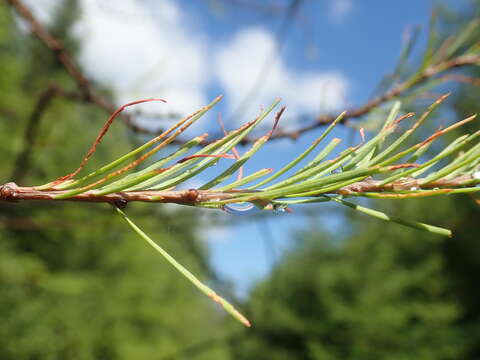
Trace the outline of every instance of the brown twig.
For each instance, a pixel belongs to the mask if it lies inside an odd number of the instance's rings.
[[[480,87],[480,79],[475,77],[463,75],[464,74],[446,74],[441,78],[445,81],[452,81],[461,83],[468,84]]]
[[[388,192],[411,191],[436,189],[441,190],[450,190],[464,187],[466,183],[467,183],[475,179],[470,175],[462,175],[449,180],[443,179],[426,184],[422,184],[422,178],[404,178],[389,184],[381,185],[382,181],[367,179],[344,187],[336,191],[336,193],[344,195],[353,195],[362,193],[377,192]]]
[[[194,189],[170,191],[160,190],[119,192],[105,195],[96,196],[96,190],[90,190],[65,199],[54,198],[69,191],[67,190],[38,190],[33,187],[20,187],[12,182],[0,186],[0,201],[40,200],[45,201],[72,201],[98,203],[109,203],[119,206],[123,206],[132,201],[139,202],[172,203],[187,205],[194,205],[205,202],[229,200],[237,197],[239,192],[247,194],[248,190],[233,190],[222,192],[211,190],[200,190]],[[450,179],[443,179],[423,184],[421,178],[404,178],[389,184],[381,185],[381,181],[374,180],[369,178],[349,185],[325,194],[338,194],[346,196],[354,196],[367,193],[375,193],[382,192],[394,198],[402,197],[397,192],[408,191],[429,190],[447,193],[455,189],[466,187],[475,178],[471,175],[463,175]],[[261,191],[256,191],[261,199]]]
[[[429,79],[433,77],[454,69],[470,65],[480,64],[480,55],[463,55],[447,61],[442,62],[426,68],[414,81],[407,81],[399,84],[392,89],[359,107],[348,110],[342,121],[343,124],[348,120],[362,117],[380,105],[396,98],[412,88],[419,85]],[[337,117],[332,115],[322,115],[317,118],[315,122],[309,125],[300,128],[294,131],[283,131],[279,130],[271,139],[287,138],[291,138],[295,139],[305,133],[322,126],[327,125]],[[244,139],[249,142],[253,139]]]
[[[51,35],[46,28],[41,25],[39,21],[37,21],[30,10],[19,0],[6,0],[28,24],[33,32],[55,55],[70,75],[75,81],[79,89],[85,98],[96,103],[101,107],[112,108],[109,104],[105,103],[103,99],[95,98],[93,95],[89,81],[87,80],[64,47],[60,40]]]
[[[6,0],[10,5],[28,24],[31,30],[45,46],[52,51],[55,56],[75,82],[82,98],[77,98],[77,95],[71,98],[91,103],[109,113],[112,113],[116,107],[107,99],[96,94],[90,82],[78,66],[65,48],[61,41],[52,35],[35,17],[28,7],[24,5],[21,0]],[[149,133],[147,129],[142,128],[133,123],[130,116],[124,114],[123,118],[127,124],[135,131]]]
[[[132,201],[141,202],[175,203],[179,204],[192,205],[199,202],[209,201],[213,199],[220,199],[225,200],[234,197],[235,193],[204,191],[193,189],[188,190],[170,191],[143,191],[121,192],[98,196],[95,195],[96,190],[87,191],[63,200],[68,201],[90,202],[94,203],[99,202],[116,204],[121,203],[127,203]],[[15,183],[11,182],[0,186],[0,201],[40,200],[52,200],[57,201],[61,200],[54,197],[68,192],[68,190],[37,190],[33,187],[18,187]]]

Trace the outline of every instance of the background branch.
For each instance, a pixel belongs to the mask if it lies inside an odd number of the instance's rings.
[[[444,80],[458,80],[458,78],[446,75],[456,69],[480,64],[480,54],[461,54],[452,58],[440,57],[438,61],[422,69],[412,77],[375,98],[360,106],[349,109],[341,123],[344,123],[348,120],[360,118],[379,106],[401,96],[434,78],[442,76]],[[29,9],[25,6],[21,0],[7,0],[11,7],[27,22],[35,36],[51,50],[75,82],[84,101],[89,102],[109,113],[113,112],[115,107],[112,103],[100,95],[96,94],[91,84],[58,39],[51,35],[48,31],[35,17]],[[330,124],[336,117],[332,115],[324,114],[318,116],[311,124],[292,130],[285,130],[279,129],[271,138],[272,140],[285,138],[296,139],[302,135],[318,128]],[[293,0],[286,15],[284,26],[280,32],[280,38],[284,37],[301,2]],[[122,116],[128,126],[136,132],[143,133],[158,134],[148,129],[135,124],[131,115],[126,114]],[[240,143],[244,145],[255,142],[259,138],[253,137],[245,137]],[[185,143],[185,140],[176,140],[175,143],[180,144]],[[439,49],[443,54],[446,45]]]
[[[81,96],[81,100],[88,102],[109,113],[115,111],[115,106],[106,98],[95,93],[92,85],[80,68],[75,62],[73,58],[68,52],[60,40],[53,36],[35,17],[28,7],[21,0],[6,0],[10,5],[24,21],[26,21],[32,32],[47,48],[51,50],[54,55],[63,66],[67,72],[74,81]],[[150,131],[135,124],[130,116],[123,114],[123,118],[127,125],[132,128],[135,132],[139,132],[150,133]],[[77,96],[75,96],[70,99],[77,99]]]
[[[41,119],[46,110],[53,100],[57,93],[57,87],[54,85],[50,85],[46,90],[42,92],[38,99],[30,116],[25,131],[23,140],[24,142],[23,148],[16,158],[14,164],[14,168],[10,177],[13,181],[21,183],[30,167],[30,161],[34,145]]]

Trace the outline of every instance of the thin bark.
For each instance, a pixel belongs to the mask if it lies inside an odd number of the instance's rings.
[[[194,206],[199,203],[228,200],[237,197],[239,192],[248,193],[248,190],[232,190],[224,192],[217,192],[213,190],[200,190],[194,189],[170,191],[158,191],[152,190],[119,192],[106,195],[96,196],[96,190],[90,190],[66,199],[56,199],[55,195],[60,195],[71,190],[38,190],[33,187],[20,187],[11,182],[0,186],[0,201],[21,201],[26,200],[49,201],[69,201],[99,203],[110,203],[123,208],[128,202],[140,202],[173,203]],[[355,196],[361,196],[366,193],[375,193],[384,192],[392,195],[392,198],[401,198],[401,191],[435,190],[441,193],[447,193],[455,189],[466,187],[475,178],[471,175],[462,175],[449,180],[443,179],[426,184],[422,184],[422,178],[406,178],[381,186],[381,182],[370,178],[324,194],[335,194]],[[262,199],[260,190],[254,190],[258,195],[258,199]]]

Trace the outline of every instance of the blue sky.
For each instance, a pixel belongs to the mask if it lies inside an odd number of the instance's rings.
[[[308,118],[325,111],[336,113],[367,101],[381,78],[395,67],[406,29],[419,25],[426,30],[434,1],[336,0],[303,0],[280,52],[275,52],[276,36],[282,24],[289,1],[261,1],[237,0],[228,5],[229,1],[216,0],[194,1],[79,0],[82,15],[74,31],[82,43],[78,60],[90,78],[113,88],[117,104],[147,97],[164,97],[169,104],[144,104],[140,110],[154,114],[174,112],[186,114],[195,110],[220,94],[226,95],[221,104],[194,129],[191,134],[206,131],[219,132],[214,118],[221,112],[227,128],[231,129],[252,118],[262,105],[267,105],[280,96],[287,108],[282,126],[292,128],[298,127],[300,115]],[[203,237],[208,240],[211,251],[211,261],[222,277],[231,281],[239,295],[244,294],[253,283],[267,273],[273,262],[293,243],[291,233],[312,226],[333,235],[345,226],[334,208],[323,206],[317,215],[306,217],[299,208],[294,215],[282,214],[265,217],[252,216],[238,217],[220,213],[224,226],[207,226]],[[246,167],[246,171],[269,167],[277,169],[307,146],[320,133],[314,132],[296,141],[284,140],[270,144]],[[28,0],[29,4],[42,21],[48,22],[57,0]],[[257,77],[270,58],[268,74],[256,89],[250,103],[239,112],[238,107],[251,91]],[[468,4],[466,0],[452,0],[444,2],[458,7]],[[331,136],[351,138],[345,129],[339,129]],[[189,187],[201,184],[205,177],[190,182]],[[255,11],[248,4],[263,7],[268,11]],[[208,211],[199,210],[208,225]],[[152,127],[151,120],[137,119]]]

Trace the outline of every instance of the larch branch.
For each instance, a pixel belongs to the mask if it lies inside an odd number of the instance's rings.
[[[21,0],[7,0],[11,7],[26,21],[37,38],[54,53],[57,58],[76,83],[84,101],[89,102],[109,113],[113,112],[115,106],[107,100],[94,92],[91,84],[59,40],[50,34],[46,28],[39,22]],[[428,66],[412,81],[411,79],[397,85],[383,94],[358,107],[350,109],[342,121],[343,124],[348,120],[360,118],[380,105],[398,97],[415,87],[437,76],[443,76],[455,69],[480,64],[480,54],[468,54],[458,56],[452,59],[447,59]],[[293,130],[278,130],[270,139],[288,138],[295,139],[304,134],[318,128],[330,124],[336,117],[332,115],[325,114],[317,117],[313,123]],[[152,133],[152,131],[139,126],[133,121],[131,116],[123,115],[128,126],[137,132]],[[255,142],[258,138],[246,137],[241,143],[246,144]],[[445,80],[456,80],[452,77],[445,77]],[[174,143],[183,143],[186,141],[178,140]],[[77,96],[70,96],[72,100]]]

